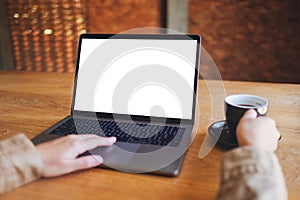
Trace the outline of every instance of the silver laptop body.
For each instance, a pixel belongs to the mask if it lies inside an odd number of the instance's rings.
[[[196,115],[196,103],[200,53],[200,35],[150,34],[81,34],[79,42],[78,55],[75,76],[71,114],[46,130],[32,140],[36,145],[69,134],[97,134],[103,136],[117,136],[117,141],[112,147],[100,147],[87,152],[81,156],[88,154],[100,154],[103,158],[104,164],[99,167],[109,168],[132,173],[148,173],[169,176],[178,176],[185,153],[191,141]]]

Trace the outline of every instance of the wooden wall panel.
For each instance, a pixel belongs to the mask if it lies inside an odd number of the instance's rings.
[[[300,22],[299,16],[300,12],[299,1],[295,0],[268,0],[264,1],[258,0],[224,0],[220,1],[198,0],[190,0],[189,11],[189,32],[199,34],[203,36],[203,47],[210,53],[217,65],[222,75],[223,79],[278,82],[287,82],[300,83],[299,48]],[[209,76],[209,69],[207,68],[201,71]]]
[[[163,22],[163,16],[164,16],[161,12],[163,8],[161,6],[161,0],[89,0],[88,28],[88,32],[105,33],[118,33],[124,31],[141,27],[158,27],[162,26]]]

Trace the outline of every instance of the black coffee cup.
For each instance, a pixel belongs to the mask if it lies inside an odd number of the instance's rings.
[[[268,111],[268,104],[269,106],[268,100],[262,97],[253,95],[245,94],[236,94],[228,96],[225,99],[225,104],[226,122],[233,140],[236,140],[236,128],[240,120],[246,111],[250,109],[254,109],[257,113],[257,116],[266,116]]]

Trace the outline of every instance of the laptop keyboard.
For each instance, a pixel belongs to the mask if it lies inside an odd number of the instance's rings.
[[[71,134],[95,134],[101,136],[105,136],[109,137],[113,136],[117,138],[117,141],[132,143],[145,144],[165,146],[167,145],[175,147],[178,146],[185,130],[185,128],[174,126],[166,126],[150,124],[122,122],[118,122],[107,120],[97,120],[85,119],[73,118],[75,119],[70,119],[49,133],[64,136]]]

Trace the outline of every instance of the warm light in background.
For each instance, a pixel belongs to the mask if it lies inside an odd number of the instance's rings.
[[[26,1],[20,0],[7,0],[10,26],[12,39],[14,58],[16,69],[21,70],[72,72],[75,70],[76,54],[79,34],[86,32],[86,18],[87,0],[64,0],[60,1],[54,0],[45,1],[33,0]]]

